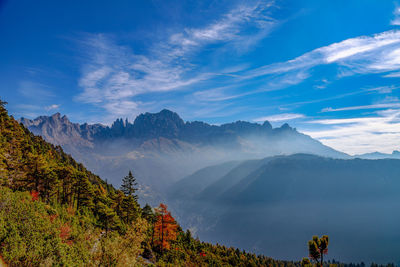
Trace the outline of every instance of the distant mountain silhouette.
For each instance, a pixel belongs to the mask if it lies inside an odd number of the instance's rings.
[[[386,153],[376,152],[361,154],[353,156],[353,158],[373,159],[400,159],[400,152],[396,150],[395,150],[390,154]]]
[[[306,252],[304,248],[304,240],[309,236],[315,234],[328,234],[332,239],[329,250],[329,258],[337,258],[349,262],[389,260],[396,262],[400,251],[400,244],[395,241],[400,215],[397,211],[400,207],[400,160],[392,159],[371,160],[361,159],[336,159],[304,154],[297,154],[289,156],[278,156],[257,160],[237,161],[205,168],[179,181],[170,189],[169,198],[180,215],[182,226],[194,229],[199,237],[205,240],[233,245],[263,253],[267,252],[274,257],[289,259],[301,258]]]

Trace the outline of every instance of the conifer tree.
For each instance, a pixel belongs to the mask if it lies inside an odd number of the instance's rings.
[[[102,228],[106,230],[106,234],[108,233],[110,229],[114,230],[115,229],[117,230],[121,228],[121,222],[117,215],[115,211],[102,202],[98,202],[96,205],[96,212],[99,217],[99,221],[101,225]]]
[[[123,212],[122,216],[127,224],[131,224],[131,222],[137,218],[139,214],[140,213],[138,204],[134,196],[129,196],[131,195],[123,197],[122,206]]]
[[[92,185],[89,180],[87,176],[82,172],[78,172],[77,175],[76,179],[77,181],[75,186],[76,194],[77,209],[79,209],[83,207],[85,207],[89,209],[93,208],[93,197],[94,191],[93,193]]]
[[[143,207],[142,212],[142,217],[147,220],[147,221],[152,222],[154,221],[155,215],[153,211],[153,210],[150,205],[146,203],[147,204]]]
[[[125,176],[122,181],[122,184],[120,188],[123,193],[127,196],[131,196],[134,197],[135,201],[138,198],[136,194],[135,194],[137,190],[137,183],[135,177],[133,176],[131,171],[129,171],[128,176]]]

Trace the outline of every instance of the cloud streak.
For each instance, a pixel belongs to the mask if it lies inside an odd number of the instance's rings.
[[[306,116],[302,114],[294,113],[282,113],[284,114],[279,114],[268,116],[261,117],[259,118],[253,119],[253,121],[258,122],[270,121],[271,122],[289,121],[292,120],[305,118]]]
[[[321,65],[335,64],[347,68],[349,73],[381,73],[399,70],[400,66],[400,31],[394,30],[368,36],[363,36],[352,38],[346,40],[313,50],[289,61],[266,65],[256,69],[251,70],[244,74],[242,78],[246,79],[275,74],[292,73],[296,74],[300,72],[305,72],[316,66]],[[304,77],[307,78],[306,74]]]
[[[375,116],[365,117],[344,118],[334,119],[328,119],[308,121],[316,126],[321,125],[328,126],[328,129],[308,131],[305,131],[305,133],[319,140],[323,143],[336,149],[353,155],[376,151],[386,153],[390,153],[395,149],[399,149],[400,127],[400,109],[389,109],[376,112]]]
[[[202,28],[186,28],[180,32],[175,33],[166,38],[165,42],[153,44],[147,53],[137,54],[128,47],[119,44],[110,36],[102,34],[88,35],[84,40],[80,40],[79,44],[85,52],[81,78],[79,80],[79,86],[84,90],[74,98],[78,101],[103,107],[110,115],[131,116],[139,112],[143,103],[135,98],[141,95],[152,93],[182,90],[222,75],[230,77],[234,73],[224,72],[212,72],[198,71],[190,61],[191,57],[209,45],[216,44],[224,45],[244,42],[248,43],[253,36],[245,36],[241,31],[250,27],[257,30],[254,38],[263,39],[277,22],[269,16],[269,11],[274,5],[273,1],[244,5],[240,5],[224,15],[219,19]]]
[[[330,108],[330,107],[322,109],[321,113],[322,112],[327,112],[346,111],[358,110],[371,109],[377,109],[396,108],[400,108],[400,103],[379,103],[381,104],[364,105],[347,107],[339,108]]]
[[[395,8],[393,12],[393,16],[395,17],[391,20],[391,25],[396,25],[396,26],[400,25],[400,8],[398,4],[399,3],[395,3]]]
[[[265,79],[265,84],[247,92],[246,95],[268,91],[284,89],[301,83],[313,76],[311,70],[316,67],[326,65],[333,65],[339,67],[336,77],[333,78],[336,79],[355,74],[377,74],[382,73],[385,78],[399,77],[400,63],[400,31],[392,30],[369,36],[362,36],[348,39],[322,47],[313,50],[293,59],[283,62],[274,63],[251,69],[237,72],[230,82],[235,84],[242,83],[256,79]],[[216,97],[215,100],[223,100],[230,99],[230,95],[234,98],[240,94],[234,93],[229,94],[223,86],[222,89],[214,89],[208,92],[215,95],[223,93],[223,97]],[[331,83],[325,79],[322,85],[318,83],[315,87],[319,89],[323,89]]]
[[[53,105],[46,106],[45,109],[46,111],[50,111],[59,109],[60,105],[56,104],[51,104]]]

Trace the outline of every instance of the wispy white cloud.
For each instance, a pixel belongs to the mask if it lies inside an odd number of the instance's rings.
[[[325,108],[320,111],[324,112],[328,112],[345,111],[357,110],[372,109],[377,109],[396,108],[400,108],[400,103],[379,103],[381,104],[363,105],[355,106],[339,108],[330,108],[332,107]]]
[[[330,81],[324,78],[324,79],[319,80],[318,83],[319,84],[314,85],[314,88],[319,89],[325,89],[330,83]]]
[[[375,116],[363,117],[317,120],[309,122],[318,125],[325,125],[329,126],[328,129],[321,130],[305,131],[305,133],[319,140],[323,143],[336,149],[351,154],[358,154],[376,151],[387,153],[399,148],[400,128],[400,109],[390,109],[377,112]]]
[[[51,104],[53,105],[46,106],[45,109],[46,111],[50,111],[59,109],[60,105],[56,104]]]
[[[281,113],[283,114],[279,114],[268,116],[262,117],[253,119],[253,121],[258,122],[262,122],[267,121],[274,122],[287,121],[297,119],[305,118],[306,116],[302,114],[294,113]]]
[[[187,28],[166,38],[164,42],[153,44],[146,53],[139,54],[127,47],[117,43],[113,37],[102,34],[90,35],[80,42],[82,48],[85,53],[84,57],[85,61],[82,70],[82,75],[79,81],[79,86],[84,89],[75,99],[80,102],[88,103],[103,107],[109,114],[121,116],[125,115],[132,116],[139,112],[143,103],[134,99],[140,95],[151,93],[181,90],[219,76],[235,77],[234,72],[239,71],[234,69],[230,72],[225,70],[214,72],[198,71],[190,61],[192,56],[206,46],[212,44],[223,44],[241,42],[246,42],[255,35],[262,40],[277,22],[269,16],[269,9],[274,6],[274,1],[265,1],[252,4],[240,5],[224,15],[219,19],[202,28]],[[253,35],[245,37],[242,30],[249,27],[257,29]]]
[[[399,86],[391,85],[389,86],[383,86],[375,87],[367,89],[366,90],[366,91],[373,92],[377,92],[381,94],[387,94],[391,93],[395,90],[399,89],[400,88]]]
[[[352,38],[315,49],[296,58],[283,62],[275,63],[256,68],[236,72],[230,81],[237,86],[255,79],[264,79],[265,81],[262,86],[257,86],[250,90],[246,91],[245,95],[268,91],[284,89],[301,83],[312,76],[312,68],[323,65],[335,65],[339,67],[337,77],[332,78],[335,79],[352,75],[356,73],[363,74],[380,73],[384,73],[384,77],[400,77],[397,70],[400,70],[400,31],[394,30],[368,36],[363,36]],[[236,92],[232,92],[224,86],[196,94],[203,96],[209,94],[208,96],[215,101],[225,100],[242,96]],[[319,80],[313,88],[322,89],[332,82],[326,78]]]
[[[172,35],[167,43],[162,45],[164,49],[160,49],[157,45],[155,53],[158,53],[166,48],[170,52],[167,54],[161,53],[160,56],[174,57],[178,57],[186,55],[191,52],[212,43],[223,43],[234,42],[240,49],[253,45],[263,38],[277,25],[277,21],[269,15],[269,10],[275,6],[275,1],[258,1],[253,3],[249,2],[245,4],[240,5],[221,17],[220,19],[202,28],[187,28],[183,31]],[[244,25],[258,29],[255,34],[243,34]]]
[[[378,109],[399,108],[400,108],[400,102],[398,97],[389,95],[387,95],[382,99],[378,102],[372,104],[366,105],[360,105],[352,106],[337,108],[328,107],[321,110],[321,112],[326,112],[347,111],[357,110]],[[398,87],[394,86],[388,86],[384,87],[379,87],[361,90],[366,92],[373,91],[384,94],[391,92],[396,89],[398,89]]]
[[[294,75],[298,72],[304,73],[310,69],[319,65],[335,64],[347,68],[346,76],[355,73],[381,73],[400,70],[400,31],[393,30],[369,36],[362,36],[349,39],[323,47],[318,48],[291,60],[284,62],[271,64],[255,69],[249,71],[242,76],[246,79],[274,74],[279,74],[292,72]],[[304,79],[309,78],[305,74]]]
[[[393,14],[394,18],[391,21],[391,25],[400,25],[400,8],[397,2],[395,4],[395,8],[393,12]]]
[[[183,66],[174,66],[167,62],[155,59],[151,59],[142,55],[135,55],[129,48],[115,44],[112,39],[103,35],[92,35],[85,40],[85,44],[89,46],[87,51],[90,55],[90,62],[83,67],[83,75],[79,81],[79,85],[84,88],[84,92],[78,96],[78,100],[90,103],[95,103],[106,100],[117,100],[138,95],[143,93],[174,90],[199,81],[208,75],[201,75],[195,78],[183,78],[184,70]]]
[[[394,72],[387,74],[382,77],[391,78],[396,78],[400,77],[400,72]]]
[[[194,98],[201,101],[222,101],[234,99],[254,94],[263,92],[274,91],[286,88],[300,83],[304,80],[310,76],[307,72],[299,71],[294,73],[293,72],[285,73],[273,77],[271,76],[267,79],[263,81],[260,85],[253,85],[251,80],[239,75],[235,75],[232,80],[229,81],[229,85],[219,87],[195,92],[193,95]],[[242,88],[248,88],[243,92]]]

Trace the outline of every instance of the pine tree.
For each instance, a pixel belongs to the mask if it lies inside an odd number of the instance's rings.
[[[152,222],[155,220],[155,215],[153,211],[153,210],[150,205],[146,203],[146,204],[142,209],[142,217],[146,219],[147,221]]]
[[[140,212],[139,210],[140,208],[134,196],[132,196],[128,195],[123,198],[122,205],[122,209],[123,211],[122,216],[127,224],[131,224],[133,220],[134,220],[139,216]]]
[[[93,197],[94,191],[93,193],[92,185],[89,180],[87,176],[82,172],[78,172],[76,176],[75,192],[75,196],[77,204],[77,209],[84,207],[91,209],[93,208]]]
[[[122,181],[122,184],[120,188],[123,193],[127,196],[132,196],[136,201],[138,198],[139,197],[135,194],[137,190],[137,185],[135,177],[133,176],[131,171],[129,171],[128,176],[125,176]]]
[[[106,230],[106,234],[108,233],[110,229],[115,230],[113,229],[117,230],[121,228],[121,222],[115,211],[102,202],[98,202],[96,205],[96,212],[99,218],[99,224],[100,222],[102,228]]]

